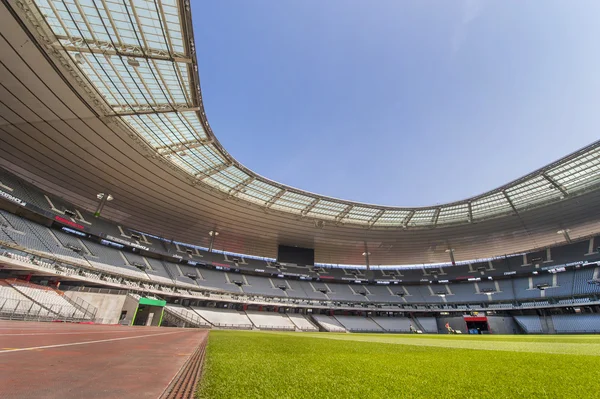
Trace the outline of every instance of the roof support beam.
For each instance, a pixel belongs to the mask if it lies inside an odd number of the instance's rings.
[[[196,178],[201,181],[208,177],[209,177],[228,168],[232,164],[225,163],[224,164],[220,164],[219,166],[212,168],[206,169],[195,175]]]
[[[415,210],[411,210],[410,212],[403,221],[401,225],[403,229],[404,228],[407,228],[408,224],[414,215],[416,211]]]
[[[503,190],[502,192],[504,195],[509,204],[515,213],[516,214],[518,215],[519,213],[517,209],[510,198],[506,190]]]
[[[213,142],[209,139],[202,139],[200,140],[195,140],[187,141],[170,145],[161,146],[154,149],[162,155],[168,155],[200,147],[204,146]]]
[[[439,218],[439,216],[441,212],[441,207],[438,207],[435,211],[432,221],[433,226],[435,227]]]
[[[472,223],[473,221],[472,208],[472,204],[470,200],[467,205],[468,205],[468,215],[469,223]]]
[[[317,204],[320,200],[321,199],[317,197],[312,200],[301,212],[302,216],[306,216]]]
[[[385,209],[381,209],[370,219],[368,223],[369,227],[372,227],[385,212],[386,211]]]
[[[265,203],[265,207],[268,208],[269,208],[279,199],[288,191],[286,189],[282,189],[277,193],[270,199]]]
[[[124,106],[113,107],[114,113],[105,116],[131,116],[147,114],[157,114],[162,113],[179,112],[198,111],[201,109],[198,107],[190,107],[186,104],[154,104],[152,105]]]
[[[341,223],[342,221],[348,214],[352,209],[353,207],[353,205],[347,205],[345,209],[336,216],[335,221],[336,224]]]
[[[542,173],[542,177],[548,181],[551,185],[557,189],[562,193],[564,197],[567,197],[569,194],[564,187],[563,187],[559,184],[553,179],[548,175],[546,173]]]
[[[116,56],[136,58],[153,59],[168,61],[172,61],[180,63],[192,63],[192,59],[183,54],[177,54],[173,56],[166,50],[154,49],[143,49],[138,45],[123,44],[122,46],[116,47],[109,41],[96,40],[77,38],[72,38],[62,35],[58,35],[57,38],[61,41],[53,44],[54,49],[65,50],[70,53],[93,53],[111,56]]]
[[[229,190],[229,196],[234,196],[240,192],[240,191],[244,191],[245,187],[257,178],[253,176],[250,176],[239,183],[233,188]]]

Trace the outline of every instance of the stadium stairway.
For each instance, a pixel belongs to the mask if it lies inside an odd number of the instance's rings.
[[[542,332],[545,334],[556,334],[556,332],[552,318],[550,315],[545,315],[540,317],[540,321],[542,328]]]
[[[415,327],[416,329],[425,333],[426,331],[416,317],[415,318],[411,312],[409,315],[409,317],[411,322]]]
[[[164,308],[163,322],[166,321],[170,325],[178,327],[212,328],[212,324],[211,324],[193,311],[182,306],[176,305],[166,305]]]

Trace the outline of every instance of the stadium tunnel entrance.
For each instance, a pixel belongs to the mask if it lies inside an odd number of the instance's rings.
[[[126,324],[140,326],[160,326],[162,323],[166,301],[152,298],[140,297],[139,299],[128,296],[127,300],[122,311],[121,324]]]
[[[472,317],[464,317],[467,326],[467,330],[469,334],[487,334],[491,333],[488,322],[487,317],[483,316],[476,316]]]

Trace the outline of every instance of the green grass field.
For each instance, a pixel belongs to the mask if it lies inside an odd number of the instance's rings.
[[[501,398],[600,398],[600,336],[484,336],[348,334],[320,333],[292,333],[236,331],[211,331],[203,376],[197,397],[211,399],[238,398]]]

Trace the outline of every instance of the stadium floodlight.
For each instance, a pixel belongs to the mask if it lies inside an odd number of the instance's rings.
[[[133,58],[129,58],[128,57],[127,62],[130,66],[137,67],[141,66],[140,65],[139,61],[137,59]]]
[[[211,252],[212,252],[215,238],[219,235],[219,232],[211,230],[210,232],[209,230],[210,239],[210,243],[208,251]]]
[[[81,53],[76,53],[74,56],[75,62],[79,64],[83,64],[84,63],[84,59]]]
[[[97,209],[95,213],[94,212],[94,217],[99,217],[107,201],[111,201],[115,198],[109,193],[98,193],[96,196],[99,201],[100,201]]]
[[[97,199],[102,200],[106,194],[104,193],[99,193],[96,195]],[[109,193],[105,201],[111,201],[115,198],[110,194]]]
[[[570,230],[571,229],[562,229],[558,231],[557,230],[557,234],[561,234],[564,236],[565,240],[567,243],[571,243],[572,242],[569,234]]]

